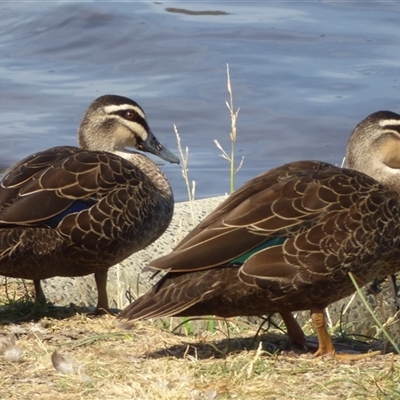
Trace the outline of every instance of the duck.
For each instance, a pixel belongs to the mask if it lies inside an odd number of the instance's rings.
[[[179,163],[179,159],[158,140],[149,127],[144,111],[134,100],[118,95],[103,95],[92,102],[86,111],[78,129],[79,147],[67,146],[58,146],[30,155],[12,167],[0,182],[0,275],[33,280],[36,300],[45,302],[46,298],[41,285],[41,280],[57,276],[72,277],[94,274],[98,296],[95,314],[110,313],[107,292],[107,274],[109,268],[152,243],[164,233],[171,221],[174,208],[173,192],[167,178],[154,161],[143,153],[148,152],[170,163]]]
[[[319,345],[314,342],[314,356],[325,356],[340,360],[355,360],[380,353],[352,354],[336,351],[326,326],[325,307],[355,292],[350,272],[361,287],[377,278],[400,271],[400,115],[389,111],[380,111],[370,115],[358,124],[351,134],[347,148],[348,167],[344,168],[316,160],[294,161],[265,172],[246,183],[225,200],[185,237],[171,252],[152,261],[145,269],[156,275],[162,271],[166,274],[144,294],[126,307],[117,317],[117,324],[130,329],[135,320],[161,317],[180,316],[188,317],[213,315],[224,318],[239,316],[260,316],[278,312],[285,323],[289,340],[294,344],[312,348],[312,342],[307,339],[292,313],[309,309]]]

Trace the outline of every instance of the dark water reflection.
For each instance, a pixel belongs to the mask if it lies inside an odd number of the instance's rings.
[[[55,145],[76,143],[75,132],[85,108],[97,95],[115,93],[132,97],[142,105],[148,116],[151,127],[160,140],[173,150],[177,147],[172,125],[177,124],[184,146],[190,147],[189,178],[197,181],[197,197],[220,195],[229,189],[228,163],[221,158],[212,140],[217,139],[228,149],[230,122],[225,102],[228,98],[226,86],[226,62],[230,65],[235,105],[239,109],[237,154],[246,156],[244,166],[237,176],[238,185],[270,167],[295,159],[321,159],[335,163],[341,163],[349,133],[359,121],[371,112],[384,108],[399,112],[398,89],[400,31],[398,25],[400,6],[397,2],[220,2],[202,3],[179,2],[149,3],[140,2],[116,3],[93,2],[81,3],[11,2],[2,4],[0,11],[0,120],[2,127],[0,154],[0,169],[4,169],[30,153]],[[178,200],[186,200],[186,191],[179,166],[166,165],[165,169],[171,181]]]

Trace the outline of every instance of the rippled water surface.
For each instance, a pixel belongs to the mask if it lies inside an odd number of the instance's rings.
[[[243,168],[237,173],[237,186],[263,171],[288,161],[300,159],[320,159],[334,163],[341,163],[349,133],[359,121],[372,112],[382,109],[399,110],[400,31],[398,27],[400,4],[396,2],[219,2],[202,3],[178,2],[107,2],[64,3],[26,2],[3,2],[0,9],[0,118],[1,126],[0,167],[2,171],[30,153],[60,144],[76,145],[76,130],[85,109],[94,98],[107,93],[121,94],[136,99],[146,111],[152,130],[163,143],[177,153],[173,124],[177,125],[184,145],[189,147],[189,178],[196,181],[196,196],[200,198],[224,194],[229,188],[228,163],[222,158],[213,141],[217,139],[229,150],[230,118],[225,102],[228,98],[226,86],[226,63],[230,65],[235,107],[239,107],[237,154],[245,157]],[[164,169],[169,177],[178,201],[188,199],[179,166],[165,164]]]

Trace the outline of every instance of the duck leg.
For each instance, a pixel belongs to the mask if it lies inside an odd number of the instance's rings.
[[[291,312],[281,312],[280,314],[285,324],[289,338],[290,343],[294,343],[301,346],[301,347],[305,347],[306,343],[305,336],[301,328],[296,320],[293,316]]]
[[[314,357],[325,355],[331,355],[334,359],[336,354],[332,339],[327,331],[326,327],[326,323],[324,310],[320,310],[312,309],[311,312],[311,317],[313,325],[318,337],[319,346],[317,351],[314,355]]]
[[[95,275],[95,280],[98,293],[98,300],[95,312],[96,316],[97,315],[105,314],[110,312],[108,305],[107,284],[107,276],[108,272],[107,269],[102,269],[95,272],[94,277]],[[35,296],[37,302],[46,303],[46,298],[42,289],[40,280],[34,280]]]
[[[105,314],[106,313],[111,313],[108,305],[107,284],[107,279],[108,269],[99,269],[94,275],[97,288],[98,295],[98,299],[96,308],[95,313],[97,315]]]
[[[299,325],[297,321],[293,316],[291,312],[279,312],[285,324],[289,338],[289,342],[292,344],[295,344],[303,348],[311,349],[315,349],[318,347],[317,343],[310,340],[306,338],[302,329]]]
[[[361,354],[344,354],[346,353],[337,354],[334,347],[332,339],[327,331],[326,326],[325,314],[324,309],[311,309],[311,318],[318,337],[319,347],[317,351],[314,355],[314,357],[326,355],[331,357],[337,360],[348,361],[353,361],[371,357],[381,353],[379,351]]]
[[[35,297],[36,301],[42,303],[46,303],[46,298],[41,286],[41,281],[39,280],[33,280],[35,292]]]

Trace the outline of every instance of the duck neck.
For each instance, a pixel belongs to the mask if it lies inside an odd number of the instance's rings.
[[[132,164],[141,170],[154,184],[159,191],[164,194],[166,198],[173,200],[173,194],[172,189],[169,183],[167,178],[160,168],[156,164],[155,162],[145,155],[141,153],[132,151],[133,152],[121,151],[114,151],[114,155],[115,154],[127,160]]]

